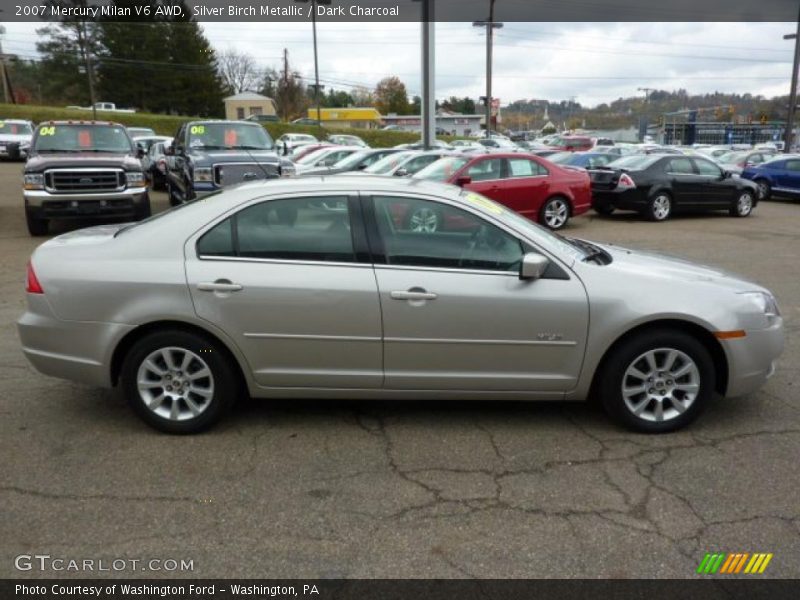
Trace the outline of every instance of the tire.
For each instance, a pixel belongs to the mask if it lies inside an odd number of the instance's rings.
[[[540,209],[539,218],[540,223],[552,230],[559,230],[565,227],[570,217],[571,211],[570,203],[567,199],[560,196],[556,196],[548,199]]]
[[[166,330],[149,334],[134,343],[124,359],[121,372],[121,387],[132,409],[147,424],[160,431],[173,434],[187,434],[200,432],[209,428],[223,418],[234,404],[241,387],[236,371],[227,356],[217,344],[200,335],[179,330]],[[168,370],[167,355],[172,358],[173,368]],[[180,391],[175,391],[175,381],[180,383]]]
[[[430,208],[426,205],[411,207],[405,218],[405,228],[413,232],[426,233],[432,233],[441,230],[443,225],[443,216],[441,212]]]
[[[28,231],[31,236],[43,236],[48,234],[48,226],[49,222],[48,220],[34,217],[29,210],[26,210],[26,220]]]
[[[596,204],[592,207],[598,214],[606,216],[611,215],[615,210],[615,206],[608,204]]]
[[[598,381],[598,391],[606,412],[618,423],[632,430],[647,433],[664,433],[682,428],[698,417],[708,404],[714,392],[715,368],[710,353],[703,344],[694,337],[684,332],[666,329],[644,331],[634,335],[615,348],[602,365]],[[660,369],[652,369],[647,356],[652,356]]]
[[[170,206],[174,207],[179,205],[184,202],[179,198],[178,198],[173,189],[173,186],[167,181],[165,185],[168,196]]]
[[[763,179],[758,179],[753,182],[758,186],[758,200],[768,200],[771,196],[771,185],[767,180]]]
[[[729,214],[734,217],[746,217],[751,214],[756,200],[753,197],[753,193],[745,189],[744,191],[740,192],[736,199],[729,210]]]
[[[137,209],[136,214],[136,220],[139,221],[144,219],[150,217],[152,213],[151,206],[151,202],[148,194]]]
[[[660,192],[649,200],[645,211],[645,215],[649,221],[660,222],[669,219],[672,214],[673,202],[672,198],[667,192]]]

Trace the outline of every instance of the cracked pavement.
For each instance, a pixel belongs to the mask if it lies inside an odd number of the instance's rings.
[[[192,573],[120,572],[122,576],[507,578],[570,577],[690,578],[706,551],[774,552],[767,577],[800,578],[800,451],[800,392],[798,330],[800,326],[800,202],[776,201],[759,205],[750,219],[734,219],[724,215],[677,217],[664,224],[647,223],[628,215],[575,218],[567,234],[677,254],[744,274],[775,291],[787,322],[787,347],[777,373],[760,393],[734,400],[716,399],[696,424],[681,432],[659,436],[636,435],[615,427],[599,409],[580,403],[242,401],[231,416],[209,434],[176,438],[153,432],[135,418],[118,394],[45,377],[30,369],[20,351],[14,321],[24,309],[24,264],[37,242],[26,235],[19,191],[19,165],[0,163],[0,247],[0,404],[3,464],[0,488],[1,577],[88,576],[92,574],[14,571],[15,555],[41,553],[70,558],[192,558],[195,568]],[[157,194],[156,208],[167,205],[162,194]]]

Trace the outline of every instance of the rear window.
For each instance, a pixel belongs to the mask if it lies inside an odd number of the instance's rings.
[[[446,181],[466,164],[470,159],[467,157],[444,157],[435,162],[416,173],[413,177],[416,178],[437,181]]]
[[[620,158],[608,164],[608,166],[616,168],[631,170],[645,170],[663,157],[656,155],[628,155]]]

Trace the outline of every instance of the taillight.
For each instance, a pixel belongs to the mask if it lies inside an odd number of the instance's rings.
[[[617,187],[623,189],[628,189],[636,187],[635,183],[631,177],[627,174],[624,173],[620,176]]]
[[[36,275],[31,261],[29,261],[27,265],[27,271],[26,292],[36,294],[44,294],[44,291]]]

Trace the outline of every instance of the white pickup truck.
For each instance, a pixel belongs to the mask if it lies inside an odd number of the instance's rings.
[[[103,111],[123,113],[135,113],[135,109],[124,109],[116,107],[115,103],[107,102],[96,102],[94,106],[84,107],[72,105],[65,108],[72,109],[90,111],[94,109],[98,111]]]

